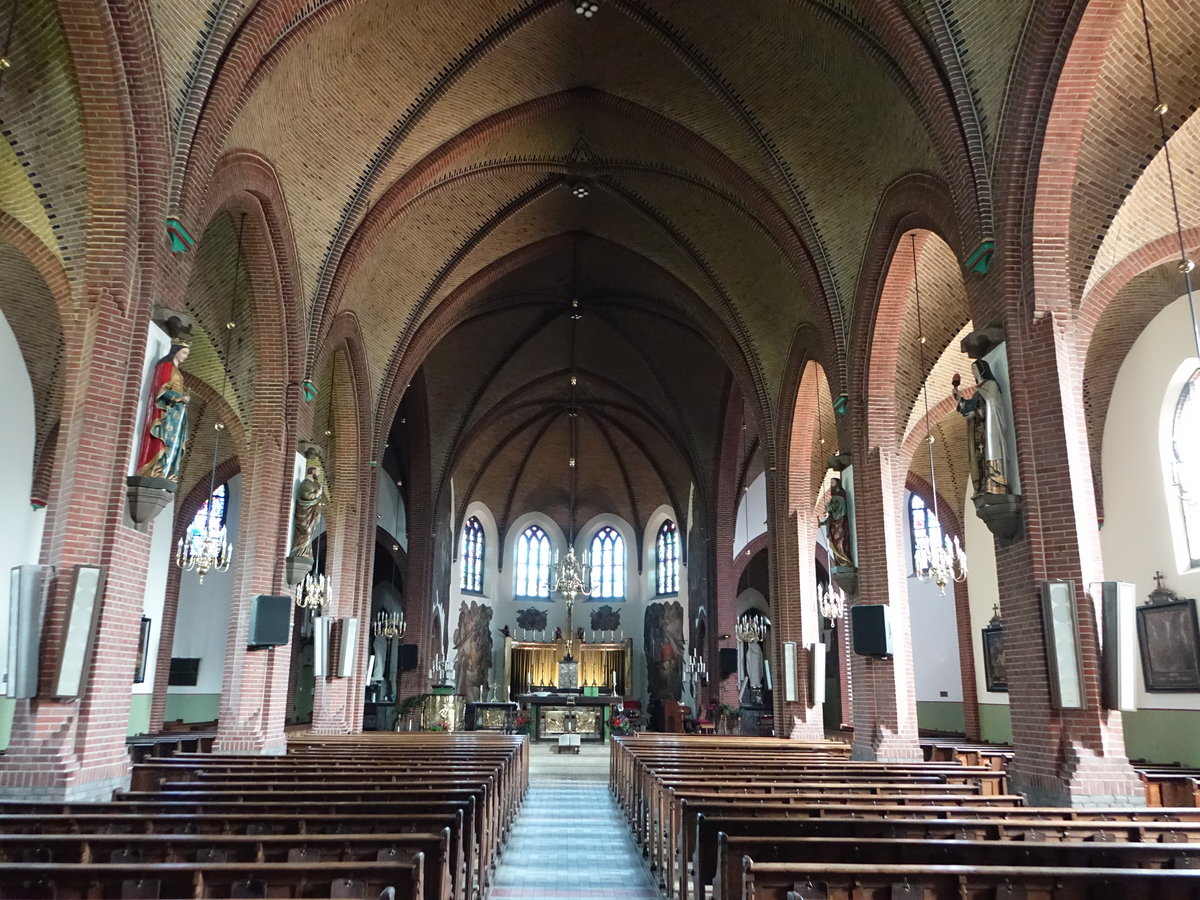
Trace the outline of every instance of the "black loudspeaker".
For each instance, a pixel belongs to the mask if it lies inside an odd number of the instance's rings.
[[[738,652],[736,648],[719,648],[719,658],[720,678],[723,679],[736,673],[738,669]]]
[[[403,672],[411,671],[418,668],[418,645],[407,643],[398,644],[398,671]]]
[[[851,628],[854,654],[876,657],[890,657],[892,653],[892,642],[890,624],[890,609],[887,605],[872,604],[851,606]]]
[[[259,595],[252,599],[250,609],[250,617],[247,642],[248,649],[260,649],[289,644],[291,621],[292,598],[288,596]]]

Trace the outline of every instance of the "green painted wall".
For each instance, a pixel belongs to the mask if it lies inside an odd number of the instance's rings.
[[[1200,767],[1200,711],[1184,710],[1147,709],[1123,713],[1124,732],[1127,755],[1133,759],[1143,759],[1157,763],[1178,762],[1185,766]]]
[[[918,728],[961,734],[965,732],[965,721],[962,702],[916,701]]]
[[[979,706],[981,734],[983,740],[996,743],[1011,743],[1012,739],[1011,716],[1009,705],[1000,704],[981,704]]]
[[[130,712],[127,730],[127,735],[148,734],[151,710],[152,694],[132,694],[131,699]]]
[[[0,698],[0,751],[8,750],[9,745],[12,725],[15,708],[15,700],[8,698]]]
[[[168,693],[164,718],[168,721],[180,720],[184,722],[204,722],[218,719],[220,700],[220,694],[190,694]]]

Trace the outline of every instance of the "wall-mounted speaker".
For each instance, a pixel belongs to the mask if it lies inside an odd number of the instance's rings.
[[[720,678],[724,679],[738,672],[738,652],[737,648],[719,648],[719,660]]]
[[[403,672],[412,671],[418,668],[418,644],[403,643],[398,645],[398,671]]]
[[[1100,607],[1102,614],[1102,695],[1105,708],[1129,711],[1137,709],[1137,642],[1135,621],[1136,589],[1132,583],[1106,581],[1098,584]]]
[[[3,680],[3,695],[11,698],[26,699],[35,697],[38,689],[39,655],[46,600],[52,568],[38,565],[20,565],[11,570],[8,610],[0,610],[0,675]]]
[[[853,640],[853,652],[859,655],[887,658],[892,656],[892,640],[890,624],[890,607],[879,604],[867,604],[851,606],[851,632]]]
[[[340,636],[338,652],[337,677],[349,677],[353,676],[357,649],[359,628],[359,619],[352,617],[339,619],[340,626],[339,630]]]
[[[258,595],[252,599],[250,606],[250,617],[247,642],[249,649],[261,649],[289,644],[291,625],[292,598],[288,596]]]

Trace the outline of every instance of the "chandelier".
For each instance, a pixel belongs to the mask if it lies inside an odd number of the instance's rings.
[[[835,591],[831,585],[824,584],[818,578],[817,585],[817,596],[818,610],[825,619],[835,621],[841,618],[844,614],[845,606],[844,597],[840,591]]]
[[[330,603],[331,597],[330,586],[324,574],[316,574],[310,573],[305,577],[297,594],[296,599],[297,606],[303,609],[312,610],[316,615],[320,615],[324,608]]]
[[[934,439],[932,435],[928,391],[929,378],[926,367],[925,348],[926,339],[923,333],[915,234],[910,234],[920,362],[923,380],[922,391],[925,410],[926,438],[934,519],[938,526],[938,533],[941,537],[940,543],[936,544],[926,528],[927,539],[924,545],[917,548],[914,557],[915,576],[923,583],[934,582],[944,597],[946,585],[952,582],[963,582],[967,576],[967,559],[958,537],[949,538],[942,532],[938,510],[938,493],[933,452]]]
[[[226,426],[219,420],[219,412],[214,408],[214,413],[218,419],[214,424],[216,434],[210,476],[210,488],[204,525],[199,534],[187,535],[179,540],[175,560],[177,566],[183,571],[197,571],[200,585],[209,571],[225,572],[230,568],[233,552],[228,543],[225,524],[213,517],[216,469],[219,457],[220,435]],[[220,396],[225,397],[228,387],[232,333],[237,326],[234,320],[239,284],[240,266],[245,217],[243,213],[239,225],[233,269],[233,281],[230,305],[230,314],[225,326],[227,334],[224,358],[222,366],[223,382]]]
[[[752,613],[744,616],[738,620],[735,630],[737,638],[744,643],[760,643],[765,641],[771,622],[765,617],[757,613]]]
[[[555,562],[550,574],[550,589],[552,593],[560,593],[564,598],[570,611],[577,597],[591,595],[591,568],[586,553],[578,557],[572,545],[565,556]]]
[[[693,695],[697,687],[707,682],[707,667],[705,661],[694,647],[684,662],[682,671],[683,677],[691,686]]]
[[[380,610],[373,621],[372,626],[373,634],[377,637],[381,636],[389,640],[402,637],[406,634],[406,623],[402,612],[387,612]]]

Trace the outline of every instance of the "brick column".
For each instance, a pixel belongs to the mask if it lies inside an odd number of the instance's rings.
[[[216,749],[223,752],[283,753],[286,749],[284,732],[291,646],[249,651],[247,647],[250,601],[258,594],[284,594],[283,573],[292,502],[294,438],[284,419],[256,423],[250,428],[249,449],[242,461],[243,491],[234,564],[236,569],[225,660],[226,670],[220,708]],[[284,387],[279,385],[277,398],[282,410]],[[260,391],[268,390],[268,386],[260,384]]]
[[[168,681],[178,609],[180,585],[183,572],[178,566],[171,563],[168,568],[163,607],[161,615],[158,650],[156,660],[154,686],[151,702],[151,708],[148,728],[151,734],[161,732],[164,724],[169,687]]]
[[[128,786],[129,763],[125,742],[150,546],[150,534],[136,531],[127,518],[124,477],[131,452],[141,391],[140,379],[146,320],[132,311],[126,286],[115,284],[94,290],[79,317],[77,330],[66,332],[68,365],[60,430],[60,462],[51,479],[49,516],[41,561],[56,568],[44,617],[38,699],[17,701],[9,751],[0,758],[0,796],[24,799],[108,800],[113,789]],[[106,577],[82,695],[78,699],[52,700],[54,664],[61,653],[73,571],[75,565],[104,565]],[[171,527],[166,518],[154,527]]]
[[[858,594],[851,605],[883,604],[890,606],[893,658],[887,661],[851,653],[854,739],[852,754],[856,759],[917,760],[922,758],[917,741],[917,722],[905,564],[903,557],[903,528],[899,513],[907,466],[899,461],[897,453],[868,446],[860,425],[853,457],[853,495],[857,556],[859,575]]]
[[[1011,771],[1014,788],[1026,794],[1032,803],[1079,806],[1139,803],[1145,795],[1125,755],[1121,714],[1101,707],[1099,617],[1087,594],[1087,584],[1102,578],[1093,488],[1080,387],[1082,365],[1070,347],[1066,312],[1030,322],[1025,316],[1010,333],[1007,351],[1025,521],[1025,536],[1006,547],[996,547],[1001,612],[1005,623],[1005,641],[1015,756]],[[1075,582],[1079,639],[1086,710],[1051,709],[1038,582],[1049,579],[1071,579]]]

